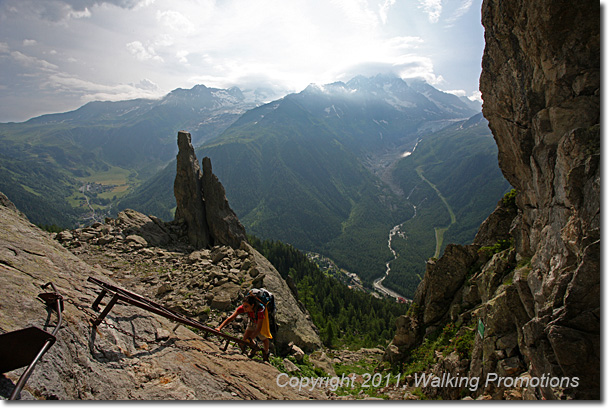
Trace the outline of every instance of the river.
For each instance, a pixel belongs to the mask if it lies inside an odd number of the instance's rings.
[[[388,247],[392,253],[393,259],[386,263],[386,271],[383,277],[377,279],[373,282],[373,286],[377,291],[390,297],[397,298],[402,298],[410,302],[411,300],[402,295],[383,286],[382,283],[390,273],[391,269],[390,265],[392,261],[396,260],[398,256],[396,251],[392,247],[392,241],[394,236],[398,235],[404,238],[404,234],[400,230],[400,228],[404,222],[393,227],[390,231],[388,237]],[[416,215],[416,207],[414,206],[415,213],[413,217]]]

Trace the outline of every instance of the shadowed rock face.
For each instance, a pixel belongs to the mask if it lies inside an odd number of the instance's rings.
[[[229,205],[224,188],[218,179],[212,172],[212,167],[210,159],[206,157],[203,161],[203,173],[199,165],[191,141],[191,135],[181,130],[178,134],[179,152],[177,156],[177,173],[174,185],[174,191],[177,205],[175,217],[176,221],[184,221],[187,227],[188,237],[191,244],[198,248],[208,248],[212,246],[227,245],[237,249],[246,238],[245,229]]]
[[[206,213],[207,222],[213,239],[215,244],[222,244],[230,246],[234,248],[239,248],[242,241],[246,241],[245,229],[229,205],[224,188],[217,177],[212,171],[212,166],[210,158],[205,157],[202,162],[203,173],[202,184]]]
[[[578,387],[556,388],[549,386],[519,389],[479,388],[474,396],[487,395],[491,398],[555,399],[559,398],[600,399],[600,7],[594,2],[574,4],[564,0],[516,1],[483,0],[482,15],[486,42],[480,86],[484,101],[483,110],[498,146],[500,168],[517,192],[515,204],[499,202],[496,210],[482,225],[473,245],[464,246],[450,245],[438,261],[428,263],[425,275],[416,293],[412,314],[397,321],[397,333],[385,356],[394,362],[403,360],[425,337],[450,322],[462,327],[458,336],[466,336],[479,322],[484,325],[483,336],[476,335],[469,358],[439,357],[432,373],[450,370],[474,377],[484,377],[490,373],[511,377],[578,378]],[[429,391],[425,394],[439,394],[448,399],[459,397],[460,390]],[[501,242],[511,244],[505,249],[489,250]]]
[[[498,144],[500,165],[505,176],[518,191],[517,200],[519,214],[512,231],[518,257],[531,258],[531,270],[523,286],[525,309],[535,314],[523,325],[522,353],[531,360],[532,373],[536,375],[579,376],[581,381],[575,395],[582,398],[599,398],[600,340],[600,247],[600,6],[597,2],[572,3],[568,1],[546,0],[534,2],[487,0],[482,4],[486,43],[480,89],[484,100],[483,111]]]
[[[174,184],[174,193],[177,205],[175,216],[176,221],[184,220],[187,227],[187,233],[190,243],[197,248],[205,248],[212,245],[212,241],[207,222],[201,182],[202,178],[202,174],[191,142],[191,134],[181,131],[178,134],[178,141],[179,151],[177,157],[177,172]]]

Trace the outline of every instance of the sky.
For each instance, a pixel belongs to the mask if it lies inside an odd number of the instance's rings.
[[[69,111],[95,100],[112,101],[140,98],[158,98],[177,88],[190,88],[197,84],[220,88],[235,86],[245,89],[263,87],[273,90],[279,98],[289,92],[299,92],[311,83],[325,84],[337,81],[347,81],[357,75],[371,76],[390,72],[405,78],[422,78],[439,89],[471,98],[480,98],[478,87],[484,43],[484,31],[480,21],[481,0],[44,0],[0,0],[0,122],[20,122],[42,114]]]

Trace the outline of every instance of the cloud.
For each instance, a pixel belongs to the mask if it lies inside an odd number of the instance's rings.
[[[85,80],[63,73],[58,72],[48,76],[47,80],[41,84],[42,88],[51,90],[56,93],[62,93],[80,96],[80,100],[84,103],[92,101],[117,101],[134,99],[139,98],[158,98],[162,96],[155,83],[147,79],[143,79],[137,84],[119,84],[109,85]]]
[[[459,97],[465,97],[467,93],[466,92],[465,90],[445,90],[442,92],[449,93],[455,95]]]
[[[27,67],[36,68],[47,71],[57,70],[59,67],[55,65],[44,60],[29,56],[22,53],[18,51],[12,51],[10,54],[13,59],[17,62],[23,66]]]
[[[385,0],[383,4],[379,6],[379,12],[380,18],[383,24],[386,24],[389,9],[395,4],[396,0]]]
[[[159,90],[159,88],[157,84],[150,80],[146,78],[143,78],[139,83],[134,85],[135,88],[142,90],[155,92]]]
[[[68,13],[67,18],[70,19],[75,19],[88,18],[92,15],[89,9],[85,8],[84,10],[70,10]]]
[[[189,62],[187,58],[187,57],[190,53],[189,51],[185,50],[180,50],[176,52],[176,57],[177,57],[179,62],[183,64],[188,64]]]
[[[186,17],[178,11],[170,10],[162,11],[158,10],[156,14],[157,21],[175,31],[190,33],[193,33],[195,30],[195,25]]]
[[[0,43],[1,82],[12,90],[29,91],[33,109],[44,101],[57,101],[62,98],[70,108],[79,97],[116,99],[116,95],[134,96],[193,86],[197,83],[224,88],[234,85],[254,84],[258,81],[298,92],[311,83],[324,84],[360,74],[375,75],[379,72],[390,72],[406,78],[419,77],[435,85],[444,82],[441,72],[451,82],[446,88],[467,90],[468,94],[478,86],[478,72],[469,77],[457,72],[460,67],[454,60],[469,57],[469,51],[460,47],[469,44],[468,34],[479,28],[473,12],[481,0],[425,0],[407,1],[385,0],[256,0],[71,0],[0,0],[0,22],[5,34]],[[471,23],[462,31],[453,30],[451,39],[444,37],[451,31],[437,25],[459,18],[458,24]],[[11,93],[2,92],[0,103],[10,108]],[[45,94],[37,93],[42,81],[46,81]],[[123,84],[104,89],[99,87],[115,82]],[[57,74],[53,81],[49,80],[49,74]],[[480,64],[474,64],[473,72],[480,68]],[[29,113],[29,107],[25,103],[22,108]],[[57,98],[52,93],[56,84]],[[480,54],[473,57],[480,62]],[[75,86],[70,92],[67,85]]]
[[[43,1],[35,0],[4,0],[0,5],[0,17],[6,17],[9,15],[32,15],[41,19],[57,23],[65,23],[72,19],[77,19],[88,18],[92,16],[91,8],[107,5],[112,5],[124,9],[138,9],[153,4],[155,0],[47,0]]]
[[[472,101],[474,101],[483,102],[482,95],[480,91],[479,90],[472,92],[471,96],[467,97],[469,99]]]
[[[469,11],[472,6],[473,2],[473,0],[462,0],[461,4],[460,5],[452,14],[446,21],[448,26],[452,26],[453,25],[463,16]]]
[[[417,78],[422,79],[433,85],[443,83],[444,80],[442,76],[437,76],[434,72],[434,67],[431,59],[429,58],[412,54],[406,54],[390,61],[373,61],[360,63],[347,68],[335,76],[342,81],[346,81],[358,75],[369,77],[379,74],[391,74],[406,79]]]
[[[417,78],[422,79],[432,85],[438,85],[444,82],[442,75],[436,75],[434,69],[434,65],[432,61],[429,57],[411,54],[406,54],[397,59],[393,64],[393,65],[398,72],[401,78]]]
[[[418,7],[423,9],[428,14],[428,18],[431,23],[437,23],[439,19],[442,12],[442,0],[419,0],[420,5]]]
[[[421,37],[413,36],[401,36],[399,37],[394,37],[388,40],[387,44],[390,48],[398,50],[413,49],[417,48],[420,45],[424,43],[424,41]]]
[[[355,24],[366,30],[374,29],[378,24],[379,20],[375,12],[369,9],[366,0],[331,0],[331,3],[342,11],[350,23]]]
[[[127,50],[139,60],[142,61],[151,60],[161,62],[164,60],[159,56],[157,54],[153,47],[149,46],[145,47],[140,41],[134,41],[126,44]]]

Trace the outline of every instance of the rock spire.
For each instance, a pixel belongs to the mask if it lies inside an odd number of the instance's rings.
[[[207,157],[203,159],[202,169],[199,165],[191,141],[191,134],[181,130],[178,134],[178,141],[179,151],[177,157],[177,172],[174,184],[174,192],[177,205],[175,217],[175,221],[182,221],[186,224],[189,242],[197,248],[208,248],[212,246],[223,245],[239,248],[242,241],[246,241],[245,229],[229,205],[224,188],[217,177],[212,172],[211,160]]]

